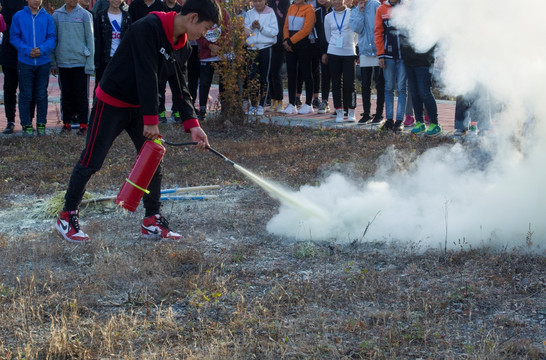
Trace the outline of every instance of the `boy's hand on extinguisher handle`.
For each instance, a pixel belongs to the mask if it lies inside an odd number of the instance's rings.
[[[149,138],[147,139],[153,140],[159,137],[160,134],[158,125],[157,124],[155,125],[144,125],[143,132],[144,137]]]
[[[208,140],[208,139],[206,134],[201,127],[194,127],[190,129],[190,132],[192,137],[192,141],[196,142],[197,143],[197,147],[201,149],[205,149],[208,146],[210,146]]]

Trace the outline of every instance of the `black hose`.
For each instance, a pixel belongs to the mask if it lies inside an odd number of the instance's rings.
[[[227,162],[231,165],[235,165],[235,163],[224,155],[209,146],[205,146],[205,148],[214,154],[218,156]],[[182,146],[197,145],[197,142],[189,142],[175,143],[162,139],[165,144],[172,146]]]

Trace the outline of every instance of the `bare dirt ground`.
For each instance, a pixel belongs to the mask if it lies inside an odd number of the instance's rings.
[[[138,237],[142,209],[133,214],[107,204],[82,208],[82,222],[93,241],[82,247],[64,242],[53,228],[54,219],[41,217],[42,209],[55,191],[63,190],[83,144],[83,138],[55,135],[30,140],[17,137],[0,139],[0,359],[542,359],[546,358],[546,260],[543,254],[462,247],[456,251],[427,250],[418,245],[363,241],[351,243],[299,241],[267,234],[266,223],[277,213],[279,204],[217,157],[191,148],[167,148],[164,164],[164,188],[219,184],[222,189],[201,192],[219,197],[204,201],[165,201],[163,211],[172,227],[185,235],[181,243],[147,241]],[[206,128],[213,146],[231,159],[261,175],[297,189],[300,185],[313,183],[332,170],[366,178],[374,173],[377,159],[391,144],[414,157],[431,147],[449,146],[451,139],[424,139],[411,136],[353,131],[298,129],[262,125],[240,129]],[[101,196],[116,195],[136,155],[127,137],[122,136],[116,143],[102,169],[92,179],[87,190]],[[180,128],[170,125],[163,127],[164,136],[173,140],[189,140]]]

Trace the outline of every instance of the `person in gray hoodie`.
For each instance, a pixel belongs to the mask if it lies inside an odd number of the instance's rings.
[[[359,50],[362,87],[363,117],[359,120],[359,124],[364,124],[371,122],[375,124],[380,124],[383,120],[383,114],[385,98],[385,82],[382,69],[379,66],[374,38],[374,28],[376,11],[381,4],[379,0],[358,0],[358,6],[352,9],[350,17],[350,26],[352,30],[358,34],[359,40],[358,44]],[[371,93],[372,77],[374,81],[377,93],[376,112],[372,117],[371,112]]]
[[[62,132],[71,132],[71,123],[77,119],[79,123],[78,135],[85,135],[87,130],[89,107],[89,77],[95,72],[94,57],[94,44],[93,21],[91,13],[80,6],[77,0],[65,0],[65,5],[55,11],[53,15],[58,40],[56,48],[51,57],[51,71],[53,75],[59,75],[59,83],[61,91],[61,108],[63,123]]]

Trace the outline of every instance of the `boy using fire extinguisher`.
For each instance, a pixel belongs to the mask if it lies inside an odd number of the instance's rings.
[[[84,194],[86,185],[91,176],[100,169],[113,142],[123,130],[127,131],[138,153],[147,139],[155,139],[159,137],[158,119],[158,77],[170,61],[182,74],[191,50],[189,41],[198,39],[216,23],[221,22],[221,12],[215,0],[187,0],[179,13],[153,12],[132,25],[126,33],[113,57],[110,61],[96,90],[96,100],[93,105],[85,146],[78,161],[73,170],[65,197],[65,203],[56,223],[56,228],[68,242],[83,243],[89,240],[89,236],[82,231],[79,224],[78,207]],[[155,172],[148,188],[150,193],[143,196],[145,212],[141,230],[143,236],[175,240],[181,239],[181,235],[170,230],[167,222],[160,212],[161,166]],[[185,81],[180,83],[182,95],[177,104],[185,131],[190,133],[193,141],[202,149],[209,145],[207,136],[200,126]]]

